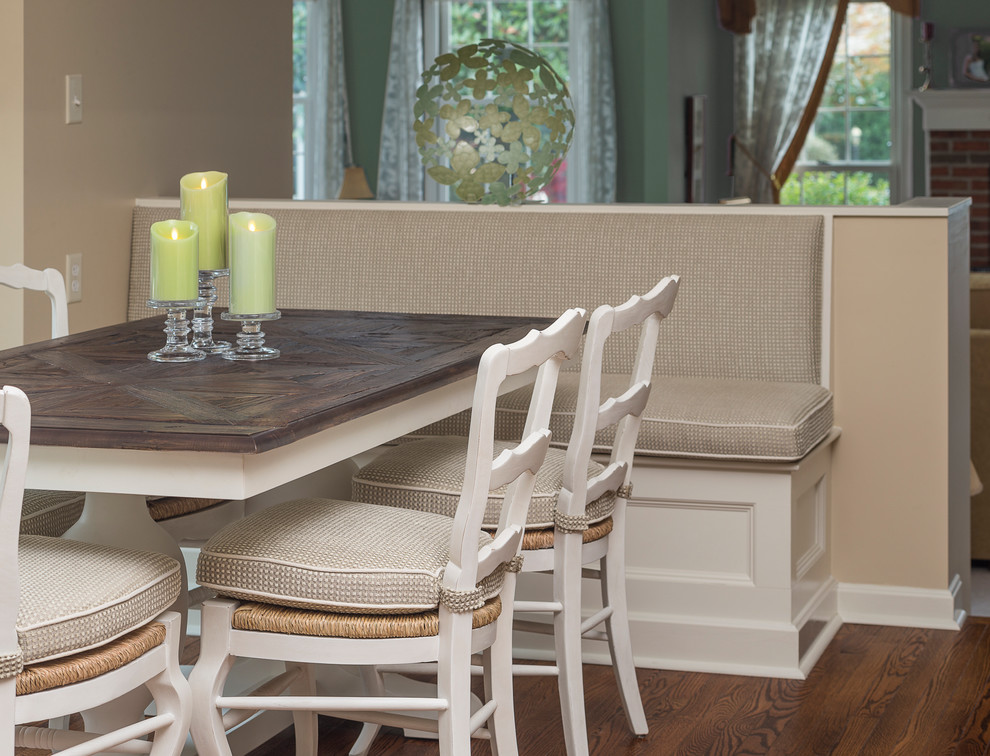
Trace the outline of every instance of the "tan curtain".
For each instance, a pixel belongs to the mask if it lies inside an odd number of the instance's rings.
[[[816,116],[824,91],[845,20],[849,0],[839,0],[835,17],[823,60],[800,121],[795,131],[790,144],[772,174],[774,178],[772,182],[773,202],[779,203],[780,190],[786,182],[794,166]]]
[[[749,34],[752,29],[752,21],[757,12],[757,0],[717,0],[718,18],[721,26],[728,31],[738,34]],[[914,17],[920,16],[920,0],[885,0],[886,4],[895,12]]]
[[[848,0],[759,0],[759,9],[753,21],[753,33],[734,37],[734,98],[736,159],[733,168],[735,195],[748,197],[759,204],[773,202],[782,181],[773,173],[789,150],[804,116],[810,94],[815,88],[832,34],[837,11]]]

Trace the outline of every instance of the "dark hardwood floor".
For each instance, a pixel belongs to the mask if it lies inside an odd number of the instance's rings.
[[[640,740],[628,732],[609,667],[585,666],[587,704],[591,751],[594,756],[715,756],[840,754],[854,756],[968,756],[987,753],[990,740],[990,618],[969,619],[960,632],[856,625],[843,626],[807,680],[801,681],[641,669],[640,682],[651,733]],[[565,754],[554,678],[520,678],[515,690],[520,755],[556,756]],[[320,756],[346,754],[358,730],[356,725],[321,716]],[[436,743],[407,739],[390,730],[377,741],[374,754],[416,756],[437,754]],[[284,756],[293,752],[292,731],[286,731],[255,751],[251,756]],[[473,754],[490,754],[487,742],[476,741]]]

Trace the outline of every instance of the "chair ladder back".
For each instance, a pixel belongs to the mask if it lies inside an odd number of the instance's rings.
[[[0,662],[20,653],[15,626],[19,602],[18,544],[21,510],[29,451],[31,414],[29,401],[21,390],[6,385],[0,393],[0,421],[8,434],[3,465],[3,475],[0,484]]]
[[[659,333],[659,323],[672,309],[679,282],[679,276],[670,276],[663,279],[645,295],[636,295],[617,307],[602,305],[593,312],[590,318],[582,363],[574,425],[565,460],[563,487],[571,494],[560,498],[562,514],[574,516],[584,515],[586,506],[604,494],[601,480],[618,481],[620,476],[613,470],[624,470],[620,486],[629,482],[641,416],[648,400]],[[611,335],[638,326],[640,330],[638,347],[628,388],[621,395],[601,401],[602,369],[605,345]],[[595,484],[589,481],[587,471],[594,447],[596,432],[612,425],[617,426],[608,468]]]
[[[672,310],[679,286],[680,276],[673,275],[663,279],[647,294],[640,298],[634,298],[617,309],[617,322],[629,328],[635,326],[638,319],[641,323],[640,337],[631,377],[631,386],[639,384],[647,386],[647,391],[652,390],[652,377],[659,336],[660,323]],[[642,419],[642,410],[629,414],[618,421],[610,459],[614,462],[624,462],[628,463],[626,483],[630,480],[638,435]]]
[[[53,268],[37,270],[18,263],[10,266],[0,266],[0,284],[16,289],[24,289],[45,292],[51,303],[51,337],[55,339],[69,334],[68,322],[67,298],[64,279],[61,273]]]
[[[537,471],[543,462],[550,441],[549,420],[553,397],[561,364],[577,351],[585,321],[585,311],[576,308],[567,311],[545,330],[532,332],[511,345],[493,345],[482,355],[474,397],[468,440],[466,466],[462,491],[454,518],[449,566],[444,575],[444,587],[453,590],[470,590],[477,584],[480,568],[478,539],[490,491],[508,485],[496,534],[498,549],[518,550]],[[523,439],[516,447],[504,451],[494,460],[495,407],[501,384],[509,377],[536,370],[531,409]],[[534,421],[533,413],[544,415]],[[508,539],[498,538],[505,531]]]

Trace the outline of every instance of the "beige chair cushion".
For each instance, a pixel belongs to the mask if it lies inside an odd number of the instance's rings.
[[[829,433],[833,422],[832,393],[820,385],[805,383],[661,377],[655,380],[637,440],[637,455],[775,461],[791,461],[801,459]],[[577,394],[578,373],[568,372],[560,376],[550,425],[555,445],[565,445],[570,437]],[[528,406],[528,391],[522,389],[501,398],[496,419],[496,435],[501,438],[519,438]],[[414,437],[465,433],[470,421],[469,413],[461,413],[415,432]],[[628,377],[607,373],[603,378],[603,395],[618,395],[628,384]],[[608,451],[614,437],[614,428],[605,428],[597,435],[596,451]]]
[[[175,560],[161,554],[122,549],[45,536],[21,536],[19,546],[20,600],[16,625],[19,643],[25,664],[52,659],[102,645],[150,621],[177,599],[181,583],[181,569]]]
[[[426,611],[439,606],[441,580],[448,561],[453,519],[442,515],[328,499],[301,499],[265,509],[226,527],[202,547],[197,570],[197,582],[226,596],[279,605],[351,613],[405,614]],[[484,600],[495,596],[502,586],[502,569],[484,579],[479,587]],[[479,534],[479,544],[491,542],[490,536]]]
[[[58,537],[65,533],[78,519],[82,511],[85,497],[83,493],[29,489],[24,490],[20,527],[20,535],[40,535]]]
[[[453,516],[460,495],[465,467],[467,439],[461,436],[449,436],[422,439],[390,448],[352,477],[352,495],[355,500]],[[527,528],[553,527],[555,510],[562,485],[565,454],[564,449],[549,449],[544,465],[537,475],[527,521]],[[497,528],[506,490],[504,486],[490,494],[482,527]],[[609,492],[590,504],[586,512],[591,522],[598,522],[610,516],[614,508],[615,493]],[[592,460],[587,468],[589,477],[601,473],[605,467]],[[496,443],[495,455],[510,446],[510,442]]]

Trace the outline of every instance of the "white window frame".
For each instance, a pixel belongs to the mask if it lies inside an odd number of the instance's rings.
[[[441,48],[449,36],[449,0],[425,0],[423,11],[424,35],[424,58],[429,66],[437,56],[449,51]],[[570,74],[568,85],[572,97],[578,97],[582,89],[578,69],[574,64],[576,49],[575,45],[578,37],[575,33],[575,12],[574,3],[568,0],[568,55]],[[567,202],[581,201],[577,187],[581,185],[581,177],[586,173],[586,167],[581,165],[580,150],[575,150],[572,146],[567,155]],[[428,180],[425,183],[425,200],[432,202],[444,202],[450,200],[450,190],[436,181]]]
[[[911,36],[912,25],[910,17],[888,10],[891,16],[890,67],[890,105],[889,109],[891,144],[890,163],[858,163],[854,165],[847,164],[831,166],[807,165],[795,167],[794,173],[815,172],[832,170],[842,173],[850,173],[858,170],[869,171],[884,171],[888,174],[890,190],[890,206],[904,201],[912,196],[913,148],[913,124],[912,101],[909,95],[913,78]]]
[[[306,70],[307,92],[303,95],[298,95],[293,92],[293,125],[295,121],[296,104],[304,107],[302,154],[297,154],[293,143],[293,161],[294,173],[293,177],[294,199],[309,199],[315,196],[315,179],[319,157],[319,151],[313,135],[317,133],[316,106],[313,89],[317,86],[318,72],[317,62],[327,43],[326,35],[319,34],[318,30],[325,27],[325,21],[322,17],[322,5],[314,0],[301,0],[309,5],[307,19],[306,54]]]

